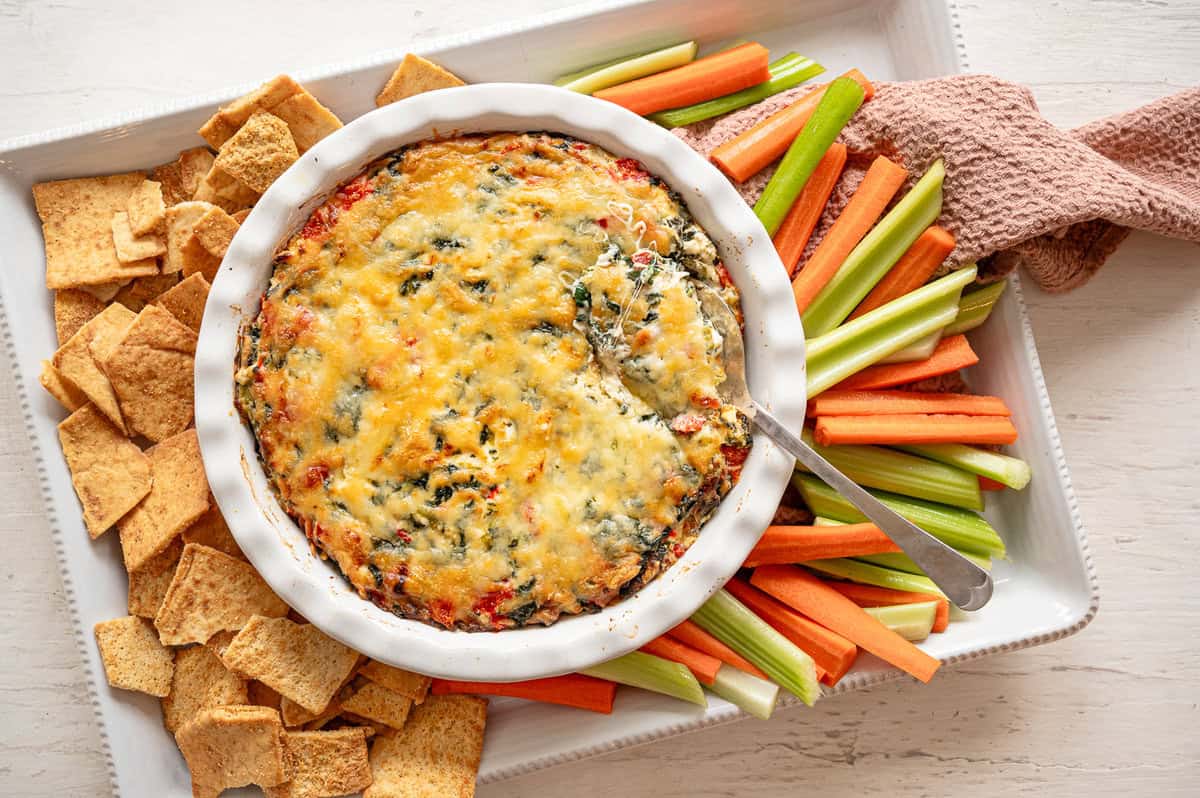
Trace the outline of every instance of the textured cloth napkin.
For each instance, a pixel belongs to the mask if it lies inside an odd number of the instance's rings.
[[[877,84],[875,97],[861,107],[841,136],[851,156],[809,250],[854,191],[873,158],[883,154],[908,168],[911,185],[936,158],[943,157],[947,168],[943,214],[938,223],[953,232],[958,243],[943,269],[978,261],[982,281],[993,281],[1023,264],[1040,286],[1049,291],[1065,291],[1084,283],[1133,228],[1200,243],[1200,86],[1134,110],[1065,132],[1041,118],[1029,89],[988,76],[967,75],[913,82]],[[802,86],[726,116],[673,131],[703,154],[813,89]],[[755,201],[771,173],[770,167],[738,187],[749,203]]]

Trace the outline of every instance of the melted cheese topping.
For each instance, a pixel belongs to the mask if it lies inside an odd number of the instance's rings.
[[[738,298],[710,242],[674,195],[636,163],[581,142],[550,134],[496,134],[420,143],[379,160],[317,210],[280,254],[259,314],[243,336],[238,402],[256,434],[265,468],[285,508],[364,596],[402,615],[466,629],[513,627],[601,607],[653,577],[680,556],[734,480],[750,444],[745,421],[718,400],[720,340],[695,303],[694,280],[719,287],[735,309]],[[600,368],[588,338],[601,315],[622,307],[631,354],[617,375]]]

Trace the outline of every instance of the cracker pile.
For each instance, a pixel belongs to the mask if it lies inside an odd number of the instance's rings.
[[[292,613],[246,560],[209,492],[193,421],[193,359],[208,291],[239,225],[271,183],[314,144],[343,123],[299,83],[282,75],[217,111],[198,132],[210,146],[183,150],[177,159],[148,171],[38,183],[32,190],[46,241],[46,286],[53,294],[58,350],[44,363],[40,382],[70,414],[59,425],[60,440],[89,534],[94,540],[116,527],[128,580],[128,615],[95,625],[95,637],[110,686],[160,697],[164,727],[173,735],[192,774],[194,796],[216,796],[226,789],[257,784],[269,798],[322,798],[362,792],[365,798],[472,797],[485,732],[486,700],[470,696],[428,696],[430,678],[369,660]],[[376,100],[378,105],[463,81],[423,59],[409,55]]]

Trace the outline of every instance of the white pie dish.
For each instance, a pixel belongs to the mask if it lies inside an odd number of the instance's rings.
[[[481,84],[420,95],[366,114],[309,150],[263,195],[231,244],[209,295],[195,361],[196,425],[211,490],[242,550],[280,597],[320,629],[366,655],[396,666],[447,678],[494,681],[520,680],[574,671],[633,650],[685,619],[736,570],[770,520],[792,470],[792,460],[759,434],[740,479],[687,553],[671,568],[640,591],[595,614],[567,617],[550,626],[475,633],[445,630],[396,616],[359,597],[332,563],[317,558],[298,526],[280,508],[257,458],[254,439],[234,407],[233,374],[239,329],[256,312],[272,270],[272,255],[330,192],[374,159],[405,144],[434,136],[483,131],[550,130],[570,134],[623,156],[636,158],[677,192],[714,241],[742,296],[749,379],[754,395],[784,421],[799,426],[804,418],[804,339],[784,271],[767,234],[729,182],[706,161],[665,130],[613,104],[548,86],[525,84]]]

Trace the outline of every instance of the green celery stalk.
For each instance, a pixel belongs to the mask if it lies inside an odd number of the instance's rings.
[[[691,620],[758,667],[780,685],[811,706],[820,695],[814,663],[810,656],[765,622],[724,589],[720,589],[692,615]]]
[[[969,267],[950,274],[889,302],[858,318],[806,342],[807,390],[810,398],[903,347],[943,328],[957,315],[958,298],[963,287],[975,279],[975,267]]]
[[[921,641],[927,638],[931,632],[935,619],[938,602],[930,601],[909,604],[864,608],[865,612],[874,617],[890,629],[910,641]]]
[[[944,334],[944,330],[939,330],[877,361],[882,364],[915,362],[928,359],[933,353]]]
[[[955,320],[945,330],[946,335],[960,334],[971,330],[982,325],[986,320],[1005,289],[1007,281],[1003,280],[963,294],[959,303],[959,312]]]
[[[587,675],[670,696],[705,707],[707,702],[700,684],[688,668],[681,664],[635,650],[618,658],[579,671]]]
[[[851,78],[839,77],[830,83],[812,115],[791,144],[754,207],[754,211],[770,235],[774,235],[797,197],[819,162],[850,118],[863,103],[865,96],[864,88]]]
[[[926,444],[898,446],[898,449],[933,460],[958,467],[969,472],[986,477],[1017,490],[1023,489],[1030,481],[1032,474],[1030,466],[1018,458],[963,444]]]
[[[712,692],[737,706],[753,716],[765,720],[770,718],[776,705],[779,692],[779,686],[769,681],[759,678],[726,664],[722,664],[718,671],[714,682],[709,688]]]
[[[889,569],[847,558],[807,561],[803,566],[827,575],[855,582],[900,590],[930,594],[944,597],[942,591],[927,577]]]
[[[881,502],[916,525],[959,551],[1000,558],[1005,557],[1005,545],[995,529],[982,517],[968,510],[872,489],[867,490]],[[815,515],[851,523],[866,522],[866,518],[846,500],[818,479],[807,474],[793,473],[792,483],[801,493],[806,504]]]
[[[853,559],[883,567],[919,575],[925,575],[922,569],[906,555],[902,553],[883,553],[885,554],[865,555],[860,556]],[[992,563],[991,558],[967,552],[958,552],[964,557],[985,570],[991,571]]]
[[[815,441],[811,430],[805,428],[801,434],[804,441],[823,457],[854,481],[864,486],[882,489],[904,495],[976,510],[984,509],[978,478],[973,474],[958,468],[879,446],[855,445],[820,446]],[[797,462],[797,470],[807,471]]]
[[[694,40],[637,56],[619,59],[565,75],[554,82],[562,88],[590,95],[603,89],[687,64],[694,60],[698,47]]]
[[[662,111],[649,115],[649,119],[667,128],[685,126],[734,111],[795,87],[826,70],[821,64],[795,53],[790,53],[770,65],[771,78],[766,82],[714,99],[679,108]]]
[[[875,226],[848,255],[833,277],[818,294],[802,315],[802,322],[806,335],[819,336],[832,330],[841,324],[927,227],[937,219],[942,207],[942,186],[945,174],[944,163],[939,158],[914,186]]]

